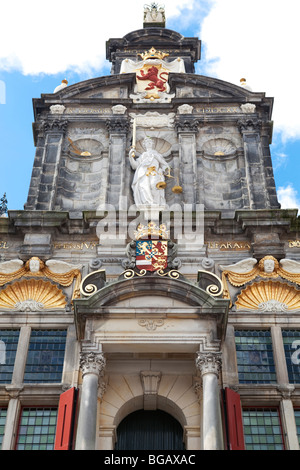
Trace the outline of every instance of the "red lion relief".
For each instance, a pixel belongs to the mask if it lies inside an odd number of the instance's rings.
[[[143,69],[141,72],[142,76],[137,76],[137,79],[142,80],[149,80],[151,83],[144,89],[147,90],[153,90],[156,86],[157,90],[162,92],[166,90],[165,84],[167,81],[167,79],[163,78],[162,75],[168,75],[168,72],[162,72],[159,76],[159,71],[157,67],[153,66],[148,69],[146,75]]]

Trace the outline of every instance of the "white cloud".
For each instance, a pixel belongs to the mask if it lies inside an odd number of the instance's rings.
[[[273,154],[273,159],[272,157],[273,163],[273,167],[274,171],[276,171],[280,168],[285,167],[288,162],[289,158],[289,155],[283,152],[276,152],[276,150]]]
[[[293,209],[298,208],[300,211],[300,199],[298,193],[291,184],[286,185],[288,186],[283,187],[279,187],[277,193],[279,202],[280,202],[282,210],[283,209]]]
[[[295,0],[285,0],[284,4],[278,0],[253,0],[246,4],[240,0],[164,0],[167,21],[175,18],[178,33],[190,23],[194,29],[193,36],[197,35],[197,30],[202,43],[202,59],[199,64],[199,73],[219,78],[239,85],[240,78],[245,77],[254,91],[265,91],[267,96],[275,97],[273,117],[275,134],[281,132],[284,141],[300,138],[300,93],[298,93],[298,63],[297,54],[299,47],[299,3]],[[14,2],[5,2],[1,5],[0,52],[0,70],[17,70],[26,75],[45,74],[55,74],[70,70],[89,76],[100,71],[105,63],[105,43],[109,38],[122,37],[129,32],[143,27],[143,14],[144,0],[111,0],[104,2],[97,0],[86,0],[82,3],[66,0],[53,0],[49,2],[38,0],[18,0]]]
[[[45,74],[55,74],[70,69],[82,73],[100,69],[105,60],[105,43],[109,38],[122,37],[131,31],[143,28],[143,14],[144,0],[111,0],[104,2],[97,0],[86,0],[82,3],[66,0],[52,0],[48,2],[37,0],[18,0],[14,2],[5,2],[1,5],[0,52],[0,70],[17,70],[26,75]],[[192,8],[193,0],[164,0],[169,17],[179,17],[182,8]]]
[[[266,92],[266,95],[275,98],[273,115],[275,132],[281,131],[283,140],[296,138],[300,138],[300,119],[299,115],[300,97],[298,89],[299,62],[296,55],[299,48],[299,2],[292,0],[287,0],[283,3],[278,0],[253,0],[247,3],[237,0],[216,0],[211,2],[213,6],[210,12],[203,22],[200,33],[203,46],[206,51],[205,73],[239,85],[240,78],[246,78],[253,91]]]

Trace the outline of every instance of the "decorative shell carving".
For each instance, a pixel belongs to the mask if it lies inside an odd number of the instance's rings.
[[[233,154],[236,150],[236,148],[233,143],[229,140],[222,138],[218,138],[220,139],[212,139],[204,143],[202,150],[205,152],[203,153],[211,156],[216,155],[229,155]]]
[[[237,297],[236,305],[237,309],[246,309],[266,311],[282,311],[300,309],[300,291],[293,286],[277,281],[278,282],[270,281],[260,281],[262,282],[250,284],[244,289],[241,292]]]
[[[44,309],[60,309],[66,307],[66,300],[62,291],[55,285],[48,281],[30,279],[16,282],[2,290],[0,293],[0,308],[13,309],[20,311],[36,311]]]
[[[82,157],[97,156],[101,155],[102,148],[102,144],[96,140],[91,138],[82,138],[75,141],[71,140],[71,138],[68,138],[69,145],[68,146],[68,152],[70,156],[77,157]]]
[[[170,143],[163,139],[155,137],[151,139],[155,142],[153,147],[156,151],[165,156],[169,155],[173,146]],[[143,146],[143,142],[144,138],[143,138],[137,142],[136,147],[137,153],[140,154],[144,152],[145,150]]]

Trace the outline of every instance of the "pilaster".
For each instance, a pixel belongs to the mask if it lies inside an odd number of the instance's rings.
[[[198,131],[199,121],[192,116],[184,114],[177,117],[175,125],[178,134],[179,146],[179,166],[180,182],[183,189],[183,202],[186,204],[191,204],[194,211],[195,209],[195,205],[199,200],[197,188],[197,171],[196,148],[196,135]]]
[[[129,127],[129,121],[127,116],[117,115],[106,121],[106,127],[109,132],[109,153],[108,186],[109,193],[106,202],[116,208],[114,209],[127,209],[127,207],[121,207],[122,203],[122,196],[125,196],[125,187],[126,153],[127,134]]]
[[[250,119],[243,119],[238,121],[238,126],[243,138],[246,170],[246,176],[248,180],[250,203],[250,209],[264,209],[270,207],[270,201],[268,189],[266,181],[265,169],[263,163],[263,155],[260,135],[262,127],[262,121],[255,117]]]
[[[30,193],[29,192],[30,198],[27,203],[26,209],[47,210],[53,210],[55,205],[55,201],[57,182],[63,140],[68,124],[68,120],[61,118],[57,118],[41,122],[39,131],[38,144],[42,139],[43,145],[43,154],[41,155],[42,144],[37,148],[37,152],[39,152],[38,158],[40,166],[36,168],[36,172],[39,173],[34,181],[32,181]]]

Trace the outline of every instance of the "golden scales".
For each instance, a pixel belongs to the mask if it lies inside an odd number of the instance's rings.
[[[179,178],[177,175],[177,185],[173,186],[172,188],[172,192],[176,194],[178,194],[182,193],[183,189],[179,184]],[[156,184],[157,189],[165,189],[167,185],[168,184],[164,181],[161,181]],[[169,178],[175,178],[175,176],[173,176],[169,173],[171,172],[170,168],[168,168],[168,172],[165,176]]]

